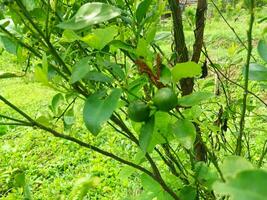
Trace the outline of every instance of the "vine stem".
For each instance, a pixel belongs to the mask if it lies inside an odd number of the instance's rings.
[[[248,89],[249,71],[249,66],[252,54],[252,48],[253,50],[252,43],[252,34],[254,19],[254,0],[251,0],[249,7],[250,14],[249,29],[247,33],[248,43],[247,57],[246,61],[244,79],[244,85],[243,104],[242,109],[240,122],[239,125],[240,126],[239,133],[236,144],[236,155],[241,155],[242,151],[242,141],[244,134],[245,122],[245,118],[247,106]]]

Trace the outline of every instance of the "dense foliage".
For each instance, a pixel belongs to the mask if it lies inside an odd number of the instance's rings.
[[[266,128],[267,120],[266,112],[267,104],[266,100],[267,74],[266,9],[264,1],[245,0],[244,2],[230,1],[214,1],[198,0],[197,4],[186,6],[184,11],[176,0],[141,1],[125,0],[103,1],[99,2],[54,0],[5,0],[1,2],[0,25],[0,46],[3,58],[16,59],[16,64],[22,68],[21,72],[9,71],[15,63],[8,60],[1,63],[0,84],[4,86],[0,88],[0,132],[2,148],[5,153],[1,160],[5,165],[0,178],[0,198],[7,199],[40,199],[62,198],[67,199],[174,199],[179,200],[210,199],[265,200],[267,195],[265,187],[267,183],[266,158],[267,151]],[[13,154],[24,159],[25,155],[17,152],[17,148],[11,147],[17,139],[11,135],[24,131],[34,143],[23,146],[27,161],[33,163],[20,165],[11,160],[9,156]],[[48,184],[47,179],[55,179],[54,185],[58,191],[63,190],[64,195],[60,196],[60,192],[51,191],[42,196],[35,197],[40,185]],[[62,188],[60,176],[66,176],[66,182],[73,179],[72,171],[85,176],[76,183]],[[39,162],[43,165],[49,163],[59,169],[55,175],[51,167],[34,173],[32,166]],[[242,29],[246,23],[247,34],[241,34],[235,30],[225,15],[241,24]],[[226,32],[221,27],[214,28],[217,20],[226,25],[230,32]],[[228,39],[217,44],[218,37],[222,37],[227,33]],[[32,153],[36,145],[43,146],[41,152]],[[63,140],[57,140],[43,133],[49,133]],[[21,98],[21,92],[16,89],[28,91]],[[32,131],[44,136],[38,138]],[[208,31],[219,31],[213,35]],[[112,159],[106,160],[100,154]],[[12,145],[4,143],[12,140]],[[204,33],[206,22],[208,30]],[[209,24],[209,20],[213,20],[214,24]],[[114,194],[112,190],[121,191]],[[240,17],[235,13],[238,9]],[[8,94],[13,90],[13,95]]]

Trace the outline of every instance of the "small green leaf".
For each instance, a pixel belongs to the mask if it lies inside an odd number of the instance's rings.
[[[60,101],[61,103],[64,99],[63,95],[61,93],[57,93],[59,94],[56,94],[53,98],[51,102],[51,110],[56,114],[57,114],[59,109],[58,108],[60,104]]]
[[[5,135],[8,131],[8,130],[7,126],[0,125],[0,136],[1,136]]]
[[[259,54],[263,60],[267,63],[267,45],[266,41],[262,40],[260,40],[258,44],[258,45],[257,49]]]
[[[237,156],[230,156],[225,158],[221,166],[220,167],[222,171],[223,175],[225,179],[229,179],[235,177],[238,173],[242,171],[247,170],[253,169],[253,165],[248,161],[241,157]]]
[[[91,71],[87,73],[87,74],[84,78],[85,80],[89,80],[93,81],[102,82],[110,83],[112,82],[112,78],[111,78],[108,76],[100,72],[96,71]]]
[[[215,170],[208,166],[206,163],[202,162],[197,162],[194,169],[195,173],[195,176],[199,182],[200,183],[204,186],[208,188],[211,192],[212,189],[212,186],[215,181],[219,180],[219,178]]]
[[[64,119],[63,117],[64,120],[64,123],[67,125],[73,125],[75,121],[74,109],[73,108],[69,109],[64,115]]]
[[[47,75],[47,71],[44,69],[39,65],[37,65],[36,67],[35,65],[34,72],[34,76],[36,80],[44,84],[45,85],[49,85],[48,77]]]
[[[261,81],[267,81],[267,67],[264,66],[256,63],[251,63],[249,66],[249,78],[250,80]]]
[[[79,81],[85,77],[90,70],[90,66],[88,62],[90,58],[86,57],[82,59],[78,62],[78,63],[74,65],[72,72],[70,81],[71,83],[72,84],[78,81]]]
[[[171,71],[168,67],[162,64],[161,67],[160,80],[162,83],[166,85],[166,84],[170,84],[172,80],[172,76]]]
[[[0,36],[0,48],[2,47],[7,51],[12,54],[16,55],[17,53],[18,44],[13,41],[7,37],[3,36]]]
[[[226,195],[230,195],[231,199],[234,200],[266,200],[267,194],[266,186],[267,184],[267,172],[263,170],[257,169],[253,170],[248,170],[238,173],[236,177],[224,183],[218,182],[216,182],[213,186],[215,193],[215,194]]]
[[[162,191],[162,189],[159,183],[157,182],[149,176],[147,174],[143,173],[141,176],[141,182],[144,189],[144,190],[152,192],[155,194],[160,193],[158,192]]]
[[[82,38],[81,40],[88,44],[91,47],[100,50],[104,48],[107,44],[111,42],[113,39],[118,33],[117,27],[113,26],[109,26],[111,27],[95,29],[89,34]]]
[[[85,124],[87,128],[93,135],[97,135],[100,132],[102,124],[106,122],[111,116],[113,112],[117,107],[118,102],[122,92],[121,89],[113,89],[113,90],[109,96],[108,96],[104,99],[100,98],[98,94],[97,93],[90,96],[88,98],[85,103],[83,112],[83,116]]]
[[[107,21],[120,15],[121,13],[120,9],[117,8],[108,4],[98,2],[95,2],[91,3],[87,3],[80,7],[80,8],[73,18],[70,19],[57,25],[60,28],[64,29],[77,30],[89,27],[90,25],[97,24]]]
[[[179,195],[181,199],[182,200],[192,200],[196,199],[197,193],[197,192],[196,188],[193,187],[189,185],[186,186],[185,185],[182,189],[181,187],[180,194],[181,195]]]
[[[183,146],[187,149],[188,149],[192,148],[195,141],[196,135],[196,130],[194,125],[193,124],[193,123],[186,119],[181,119],[183,120],[178,120],[173,126],[173,132],[175,135],[177,139],[180,143]]]
[[[76,40],[80,40],[81,39],[74,31],[70,30],[67,29],[66,31],[65,29],[60,40],[62,42],[66,42],[70,43],[76,41]]]
[[[203,101],[205,101],[213,97],[214,96],[213,93],[209,92],[195,92],[189,95],[184,96],[178,99],[178,105],[183,106],[189,107],[200,104]]]
[[[141,24],[141,22],[146,15],[147,12],[150,5],[152,1],[150,0],[145,0],[141,2],[138,6],[136,12],[136,17],[138,25],[140,22]]]
[[[144,152],[147,152],[147,149],[152,139],[154,127],[154,117],[151,117],[150,119],[143,124],[141,128],[140,133],[139,139],[140,147]]]
[[[172,70],[172,73],[173,81],[177,82],[183,78],[191,78],[197,76],[199,76],[201,73],[202,72],[201,65],[191,61],[188,62],[180,63],[179,63],[174,66]]]

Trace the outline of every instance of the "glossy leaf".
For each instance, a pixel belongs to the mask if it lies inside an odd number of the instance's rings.
[[[18,47],[17,43],[14,42],[10,39],[9,38],[4,36],[0,36],[0,48],[2,47],[7,51],[12,54],[16,55],[17,51],[17,47]]]
[[[249,70],[249,78],[250,80],[261,81],[267,81],[267,67],[264,66],[256,63],[252,63],[251,65],[250,63]]]
[[[183,120],[178,120],[173,126],[173,132],[175,135],[177,139],[180,143],[183,146],[187,149],[188,149],[192,148],[195,141],[196,135],[196,130],[194,125],[193,124],[193,123],[186,119],[181,119]]]
[[[187,62],[181,63],[179,63],[174,66],[172,70],[172,76],[174,81],[176,82],[182,79],[183,78],[188,78],[198,76],[202,73],[201,65],[191,61]]]
[[[112,82],[112,78],[111,78],[108,76],[100,72],[96,71],[91,71],[87,73],[87,74],[84,78],[85,80],[89,80],[93,81],[102,82],[110,83]]]
[[[112,26],[106,28],[94,29],[91,33],[86,36],[82,38],[82,42],[83,41],[89,45],[91,47],[100,50],[104,48],[108,43],[110,43],[117,34],[118,33],[117,28],[118,27]]]
[[[58,23],[58,27],[64,29],[77,30],[82,29],[94,24],[98,24],[107,21],[120,15],[121,13],[120,9],[117,8],[108,4],[98,2],[95,2],[91,3],[87,3],[80,7],[80,8],[73,18],[59,24]]]
[[[60,40],[62,42],[69,42],[69,43],[73,42],[77,40],[80,40],[81,39],[74,31],[70,30],[67,29],[66,31],[65,29]]]
[[[79,81],[85,77],[90,70],[90,66],[88,62],[89,60],[90,59],[86,57],[86,58],[81,59],[78,63],[74,65],[72,72],[70,81],[72,84],[78,81]]]
[[[64,100],[64,98],[62,94],[61,93],[57,93],[59,94],[56,94],[53,98],[51,102],[51,109],[56,115],[58,112],[60,103]]]
[[[255,170],[248,170],[238,173],[236,177],[224,183],[218,182],[215,183],[213,187],[215,191],[216,194],[225,195],[230,195],[231,199],[234,200],[266,200],[267,194],[266,186],[267,184],[267,172],[263,170],[257,169]]]
[[[262,40],[260,40],[258,44],[258,47],[257,47],[259,55],[260,55],[263,60],[267,63],[267,45],[266,41]]]
[[[253,165],[248,161],[241,157],[237,156],[230,156],[225,158],[221,166],[220,167],[224,176],[224,178],[229,179],[235,177],[238,173],[242,171],[247,170],[253,169]]]
[[[121,89],[113,89],[113,90],[110,95],[109,95],[105,98],[104,99],[100,97],[98,93],[89,96],[85,103],[83,112],[83,116],[85,124],[87,128],[92,134],[97,135],[100,131],[102,126],[111,116],[113,112],[117,107],[118,102],[121,95]]]
[[[136,11],[136,15],[137,23],[140,23],[143,19],[145,16],[152,1],[150,0],[143,0],[145,1],[141,1],[141,2],[138,6]]]
[[[218,180],[219,178],[215,170],[208,166],[206,163],[202,162],[197,162],[195,166],[194,172],[195,170],[195,176],[199,182],[200,183],[204,186],[208,188],[210,191],[212,190],[212,186],[214,182]]]
[[[191,186],[184,186],[180,191],[180,195],[179,195],[181,199],[182,200],[195,200],[197,195],[197,191],[196,188],[195,188]]]
[[[139,139],[140,147],[144,152],[147,152],[147,149],[151,141],[153,136],[154,124],[155,124],[154,117],[151,117],[150,119],[143,124],[141,128],[140,133]]]
[[[205,101],[213,97],[214,96],[213,93],[209,92],[195,92],[189,95],[184,96],[178,99],[178,105],[183,106],[191,107],[192,106],[200,104],[203,101]]]

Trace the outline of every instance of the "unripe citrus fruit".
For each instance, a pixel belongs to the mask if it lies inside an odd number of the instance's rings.
[[[138,100],[131,103],[130,104],[128,108],[128,115],[130,119],[136,122],[142,122],[148,120],[149,118],[150,109],[148,105],[143,102],[139,100]]]
[[[168,111],[172,109],[177,105],[177,101],[178,101],[177,97],[173,90],[171,88],[165,87],[166,88],[162,88],[157,91],[153,98],[154,105],[160,110],[164,111]]]

